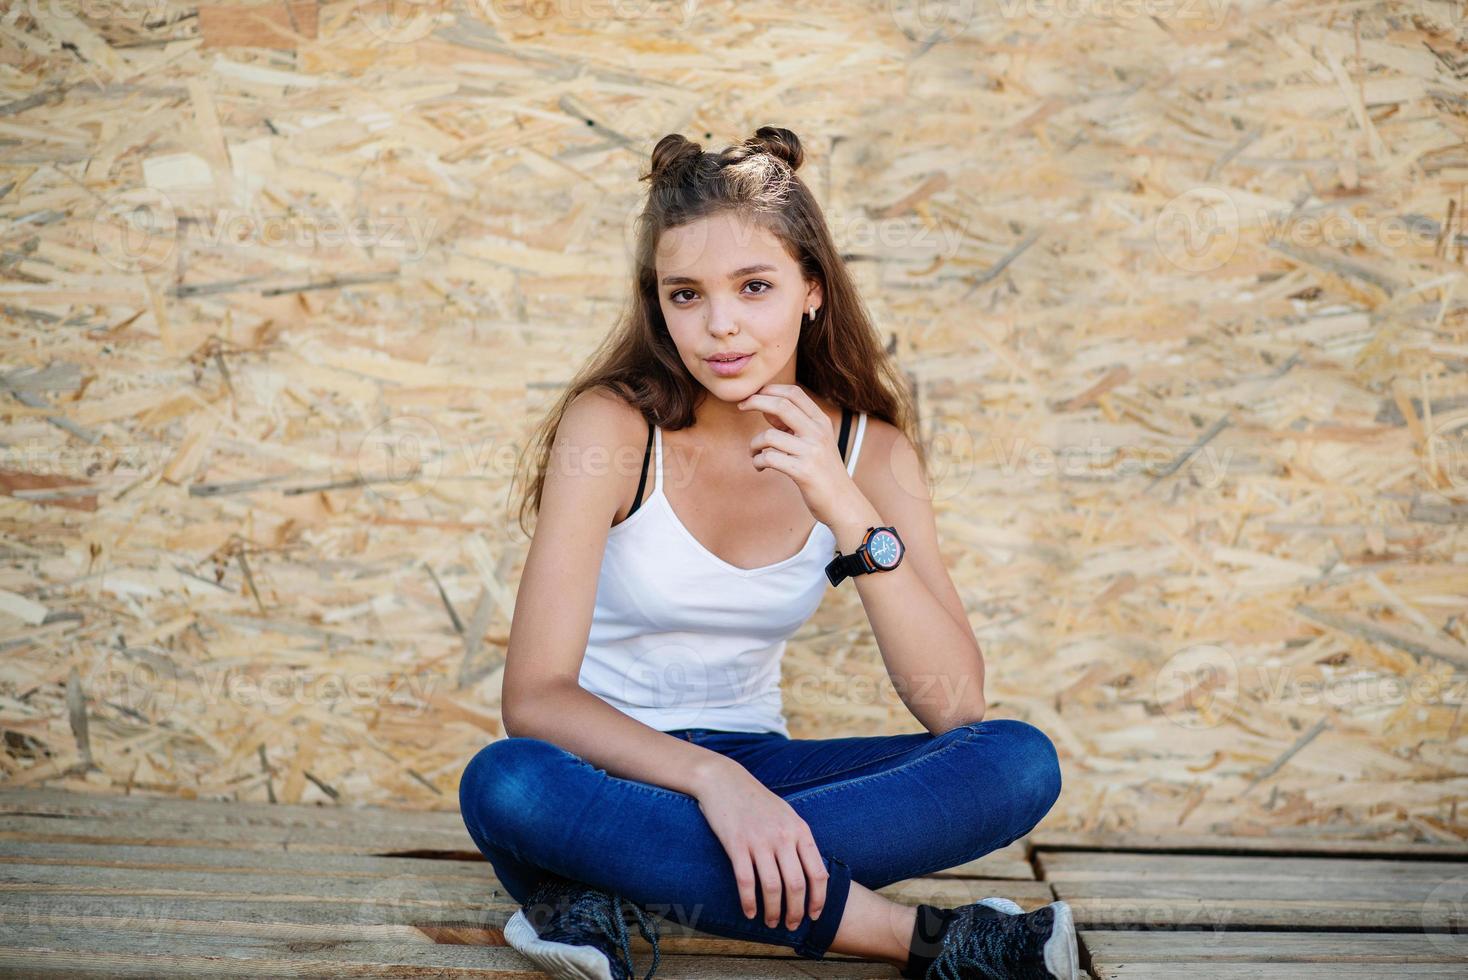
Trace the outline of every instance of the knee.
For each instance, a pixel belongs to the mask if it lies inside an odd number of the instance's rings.
[[[476,753],[464,770],[459,785],[460,812],[467,828],[476,840],[499,842],[514,836],[514,829],[533,817],[538,802],[544,798],[547,768],[566,753],[561,748],[543,740],[523,737],[510,737],[492,742]]]
[[[1032,815],[1032,825],[1037,824],[1049,812],[1060,796],[1062,785],[1061,769],[1057,750],[1052,740],[1040,729],[1026,722],[1004,718],[995,722],[1006,726],[1006,736],[1013,745],[1013,762],[1017,789],[1030,803]]]
[[[1030,827],[1038,824],[1054,805],[1060,796],[1062,785],[1061,769],[1057,750],[1053,742],[1042,730],[1031,724],[1017,719],[992,719],[968,727],[988,737],[996,737],[1002,740],[1004,748],[1002,755],[1008,793],[1012,796],[1017,809],[1025,814]]]

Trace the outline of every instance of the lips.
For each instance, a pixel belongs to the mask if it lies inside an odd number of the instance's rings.
[[[738,360],[751,355],[746,353],[726,353],[712,356],[706,359],[716,363]]]
[[[732,377],[741,372],[752,359],[753,354],[744,354],[731,359],[723,360],[708,357],[707,361],[713,373],[721,377]]]

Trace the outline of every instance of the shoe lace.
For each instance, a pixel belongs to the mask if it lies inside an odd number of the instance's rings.
[[[562,910],[556,918],[553,931],[542,935],[546,939],[563,932],[573,935],[600,935],[614,941],[619,959],[616,964],[630,977],[636,976],[627,926],[622,910],[624,902],[631,909],[641,934],[652,948],[652,964],[643,980],[652,978],[660,962],[659,936],[656,925],[639,906],[625,898],[581,883],[571,882],[554,884],[536,896],[536,901],[550,901]]]

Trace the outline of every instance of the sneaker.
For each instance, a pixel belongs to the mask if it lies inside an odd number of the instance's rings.
[[[622,903],[627,900],[584,883],[550,875],[539,884],[526,903],[509,919],[503,932],[508,943],[556,980],[633,980],[634,969]],[[657,924],[636,904],[629,902],[642,936],[652,945],[652,965],[643,979],[651,978],[660,961]]]
[[[1003,911],[990,898],[980,902],[958,908],[943,937],[943,949],[925,973],[927,980],[966,980],[973,977],[991,980],[1079,980],[1079,960],[1071,910],[1065,901],[1057,901],[1029,913],[995,914]]]

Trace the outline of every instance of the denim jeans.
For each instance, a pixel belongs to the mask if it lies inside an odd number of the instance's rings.
[[[928,733],[818,739],[791,739],[779,734],[683,729],[667,732],[735,760],[771,791],[785,800],[808,825],[829,873],[825,905],[816,921],[805,914],[796,929],[786,929],[783,911],[775,927],[766,926],[762,893],[756,879],[756,917],[744,916],[731,862],[694,797],[671,789],[618,777],[549,742],[524,736],[493,741],[477,753],[463,773],[460,788],[461,813],[470,835],[510,895],[523,905],[540,879],[555,874],[620,895],[652,914],[713,935],[792,948],[799,957],[822,960],[838,929],[852,880],[871,889],[960,865],[1024,837],[1048,812],[1060,795],[1061,779],[1056,748],[1041,730],[1023,721],[993,718],[935,735]]]

